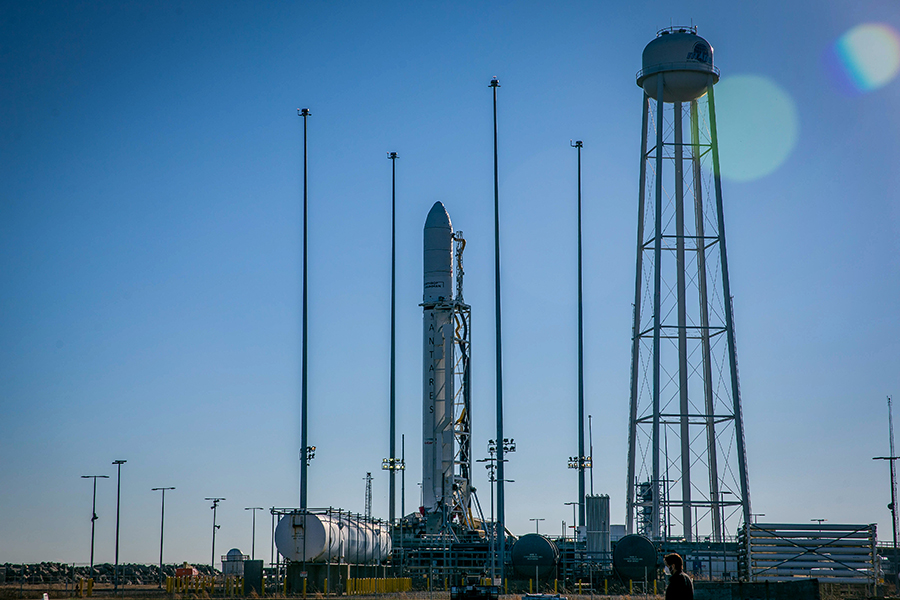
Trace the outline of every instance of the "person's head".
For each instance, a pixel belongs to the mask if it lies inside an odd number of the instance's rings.
[[[665,556],[664,559],[665,564],[668,566],[673,573],[678,573],[682,571],[684,566],[683,559],[678,553],[672,553]]]

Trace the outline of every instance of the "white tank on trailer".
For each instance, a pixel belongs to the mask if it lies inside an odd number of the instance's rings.
[[[288,514],[280,519],[275,532],[275,542],[280,554],[288,560],[300,562],[339,562],[353,564],[375,564],[385,561],[390,555],[392,546],[389,529],[384,524],[370,522],[344,513],[309,513],[305,514],[299,513]]]
[[[719,72],[713,64],[713,48],[705,39],[697,35],[697,30],[695,26],[689,27],[672,27],[660,30],[654,40],[647,44],[642,55],[642,69],[637,75],[637,85],[642,87],[648,96],[656,100],[658,93],[658,77],[663,76],[663,102],[687,102],[705,96],[708,84],[719,81]]]

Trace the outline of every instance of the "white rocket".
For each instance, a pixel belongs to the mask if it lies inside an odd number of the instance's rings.
[[[423,340],[423,506],[426,516],[438,517],[452,501],[454,481],[454,463],[455,445],[453,415],[454,390],[453,273],[453,230],[449,216],[442,202],[435,202],[429,213],[424,226]]]

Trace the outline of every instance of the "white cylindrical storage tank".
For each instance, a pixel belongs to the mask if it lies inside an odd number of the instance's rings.
[[[387,527],[381,524],[367,523],[353,516],[340,514],[298,514],[284,515],[276,527],[275,540],[279,553],[288,560],[302,562],[339,562],[353,564],[375,564],[387,559],[391,552],[391,539]]]
[[[718,82],[719,74],[713,63],[713,49],[707,41],[696,34],[696,27],[671,27],[659,31],[656,38],[645,47],[642,56],[642,69],[637,76],[637,83],[649,97],[657,100],[659,77],[663,76],[663,102],[688,102],[706,95],[707,85]]]

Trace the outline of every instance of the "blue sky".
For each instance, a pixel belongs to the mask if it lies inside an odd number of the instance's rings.
[[[597,2],[3,3],[0,15],[0,365],[0,562],[88,561],[91,487],[80,475],[113,474],[112,460],[123,458],[121,561],[153,563],[158,554],[159,486],[177,486],[166,498],[166,562],[209,561],[211,514],[205,496],[221,496],[217,553],[250,548],[250,506],[295,506],[298,495],[302,123],[295,109],[310,107],[310,442],[319,449],[310,469],[309,504],[363,511],[366,470],[374,473],[374,513],[387,515],[387,477],[379,468],[387,453],[390,277],[390,165],[385,151],[398,151],[398,431],[407,434],[407,512],[419,505],[422,225],[433,202],[440,199],[466,237],[466,299],[473,307],[474,437],[479,458],[494,431],[491,76],[500,77],[500,176],[506,431],[519,445],[508,466],[508,524],[522,534],[540,517],[551,534],[570,518],[578,484],[565,459],[575,453],[576,373],[575,154],[568,140],[584,139],[586,404],[594,424],[594,489],[610,495],[614,522],[624,522],[627,419],[642,91],[633,83],[643,47],[660,27],[693,22],[714,47],[722,78],[718,90],[726,220],[753,511],[772,521],[878,522],[880,539],[890,539],[888,465],[870,459],[888,454],[886,395],[900,391],[900,202],[897,195],[900,84],[894,74],[871,74],[880,54],[853,53],[853,28],[876,24],[889,41],[900,27],[897,3],[763,2],[754,3],[660,2],[612,5]],[[97,562],[113,560],[115,478],[98,483]],[[257,553],[268,557],[268,516],[259,515]],[[487,507],[487,481],[476,481]]]

